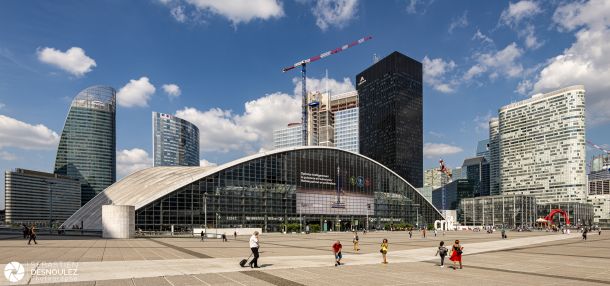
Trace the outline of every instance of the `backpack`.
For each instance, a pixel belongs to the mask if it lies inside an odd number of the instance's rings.
[[[440,256],[446,256],[448,251],[448,249],[447,248],[443,246],[444,247],[439,247],[439,252]]]

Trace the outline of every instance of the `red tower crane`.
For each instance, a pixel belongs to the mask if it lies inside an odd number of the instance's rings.
[[[291,66],[282,69],[283,72],[286,72],[295,68],[299,66],[301,67],[302,85],[302,124],[303,144],[304,146],[308,145],[307,122],[307,104],[306,81],[306,65],[326,57],[340,52],[369,40],[373,38],[371,36],[367,36],[349,44],[347,44],[337,48],[312,57],[308,59],[302,60],[298,62]]]

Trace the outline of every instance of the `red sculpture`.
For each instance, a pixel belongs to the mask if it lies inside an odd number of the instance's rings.
[[[552,219],[554,215],[558,213],[563,216],[567,225],[570,225],[570,220],[567,212],[561,209],[553,209],[544,219],[550,222],[552,222]]]

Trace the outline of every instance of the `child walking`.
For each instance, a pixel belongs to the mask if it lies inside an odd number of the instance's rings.
[[[440,267],[443,268],[444,266],[444,260],[448,252],[448,250],[444,245],[444,241],[440,241],[440,244],[437,251],[435,255],[441,256],[440,257]]]

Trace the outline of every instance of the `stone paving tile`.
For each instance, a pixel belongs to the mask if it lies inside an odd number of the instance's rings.
[[[95,286],[134,286],[132,279],[116,279],[114,280],[108,280],[100,281],[96,281]]]
[[[134,278],[133,281],[135,285],[136,286],[171,286],[171,284],[163,277],[150,277],[146,278]]]
[[[201,285],[205,285],[205,283],[191,275],[181,275],[179,276],[165,276],[166,279],[174,286],[184,286]]]

